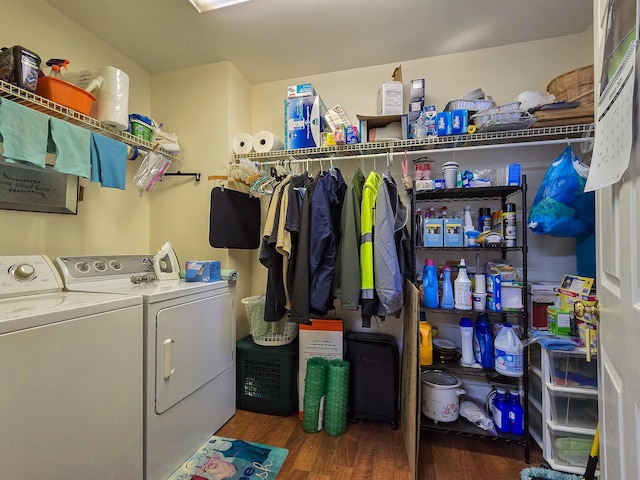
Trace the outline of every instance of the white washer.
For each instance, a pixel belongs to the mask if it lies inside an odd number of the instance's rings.
[[[143,473],[142,453],[143,401],[142,378],[142,297],[133,296],[63,292],[62,282],[52,262],[45,256],[0,256],[0,461],[3,478],[38,478],[52,480],[95,478],[116,480],[141,478]]]
[[[119,255],[94,257],[59,257],[56,262],[68,290],[138,295],[142,295],[144,312],[145,404],[145,480],[164,480],[235,414],[235,339],[234,286],[232,282],[222,281],[208,283],[179,280],[157,280],[146,283],[133,283],[131,279],[144,280],[154,276],[151,256]]]

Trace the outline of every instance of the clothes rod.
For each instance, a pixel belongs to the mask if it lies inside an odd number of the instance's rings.
[[[201,175],[200,173],[195,173],[176,171],[178,172],[172,173],[166,173],[163,175],[164,177],[169,176],[191,176],[195,177],[195,181],[199,183]]]

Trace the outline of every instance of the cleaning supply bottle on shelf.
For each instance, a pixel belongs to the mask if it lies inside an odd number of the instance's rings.
[[[474,339],[474,350],[476,362],[486,369],[490,369],[494,368],[494,363],[493,340],[491,329],[491,324],[487,314],[479,314],[476,320]]]
[[[423,269],[423,279],[424,301],[424,306],[428,308],[438,308],[439,304],[438,297],[438,279],[437,270],[433,259],[429,258],[425,260],[425,265]]]
[[[494,342],[495,364],[495,370],[500,374],[513,377],[521,377],[524,373],[524,357],[523,352],[520,348],[520,342],[510,323],[504,323]]]
[[[475,231],[475,228],[472,220],[471,211],[471,206],[464,206],[463,223],[463,245],[468,248],[469,244],[469,238],[467,232]]]
[[[51,67],[50,71],[49,76],[55,78],[62,79],[61,70],[63,68],[67,69],[67,65],[69,64],[69,60],[65,59],[49,59],[46,63],[47,66]]]
[[[473,348],[473,323],[471,319],[466,317],[462,317],[459,323],[461,336],[462,355],[461,358],[461,364],[470,366],[475,363]]]
[[[426,366],[433,364],[433,346],[432,342],[433,338],[433,333],[431,325],[426,320],[421,319],[419,323],[420,343],[420,364]]]
[[[511,433],[517,435],[524,435],[524,411],[522,406],[520,402],[520,396],[517,390],[509,390],[509,399],[510,407],[509,411],[510,429]]]
[[[509,417],[510,407],[509,399],[506,390],[501,388],[497,388],[492,407],[494,424],[497,431],[500,432],[510,432],[511,428]]]
[[[465,260],[461,259],[458,269],[458,274],[454,282],[454,286],[455,308],[461,310],[472,310],[472,301],[471,282],[467,274]]]
[[[455,305],[453,293],[453,287],[451,281],[451,269],[447,264],[444,268],[443,273],[442,297],[440,307],[444,309],[453,309]]]

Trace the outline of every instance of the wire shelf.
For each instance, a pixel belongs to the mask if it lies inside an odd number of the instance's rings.
[[[458,135],[378,142],[372,142],[324,147],[296,149],[244,154],[234,154],[234,159],[239,160],[243,158],[261,161],[321,159],[347,157],[357,157],[388,154],[400,154],[406,151],[415,153],[440,151],[450,151],[454,148],[472,149],[500,145],[508,146],[526,144],[532,144],[559,143],[569,141],[592,142],[594,134],[594,123],[557,126]]]
[[[101,134],[113,139],[121,141],[131,146],[136,146],[148,150],[152,150],[156,149],[171,159],[181,161],[181,156],[165,151],[154,144],[134,136],[128,132],[116,130],[105,125],[93,118],[51,101],[43,97],[0,80],[0,97],[11,100],[56,118],[61,119],[73,124]]]

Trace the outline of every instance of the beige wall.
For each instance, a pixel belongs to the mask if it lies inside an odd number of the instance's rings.
[[[140,196],[137,191],[129,185],[125,191],[103,188],[82,178],[81,183],[84,188],[84,201],[78,205],[78,216],[0,210],[0,223],[3,233],[0,237],[0,255],[23,254],[45,254],[49,256],[116,253],[148,253],[150,246],[150,207],[149,196]],[[130,112],[150,113],[150,75],[141,68],[41,0],[3,0],[0,21],[0,46],[12,46],[17,44],[34,51],[41,56],[43,64],[50,58],[69,58],[71,71],[106,65],[112,65],[128,73],[130,80]],[[138,167],[139,161],[129,163],[127,173],[128,183]]]

